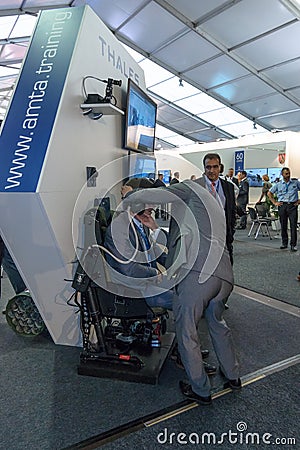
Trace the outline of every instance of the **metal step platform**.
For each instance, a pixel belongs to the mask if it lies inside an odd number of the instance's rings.
[[[130,356],[137,357],[142,363],[142,367],[132,364],[127,364],[126,361],[120,361],[92,360],[85,361],[81,359],[78,369],[78,374],[81,375],[112,379],[116,379],[125,381],[149,384],[158,384],[161,371],[173,345],[175,337],[175,333],[168,332],[161,336],[161,347],[153,348],[144,352],[134,349],[130,351]]]

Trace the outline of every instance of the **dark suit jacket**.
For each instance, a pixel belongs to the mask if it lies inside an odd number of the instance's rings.
[[[226,201],[225,204],[226,228],[226,243],[230,256],[231,262],[233,262],[233,243],[235,230],[236,216],[236,203],[234,190],[234,186],[229,182],[223,179],[219,178],[222,186]],[[194,181],[206,188],[205,178],[201,177]]]
[[[155,265],[155,260],[164,266],[166,254],[162,253],[161,247],[153,244],[149,251],[154,262],[150,267],[144,248],[141,235],[133,221],[129,221],[128,213],[125,211],[114,216],[112,221],[106,232],[104,246],[115,256],[125,262],[132,260],[129,263],[123,264],[117,261],[107,253],[106,255],[106,259],[109,265],[118,272],[129,277],[146,279],[157,275],[157,271]],[[136,254],[136,249],[140,251]],[[135,235],[134,228],[136,232]]]
[[[239,194],[237,200],[238,205],[247,205],[249,201],[249,183],[246,177],[239,183]]]
[[[179,183],[179,180],[176,178],[172,178],[170,182],[170,185],[173,185]]]
[[[232,182],[237,186],[239,186],[239,182],[237,178],[236,177],[232,177],[231,182]],[[226,181],[230,180],[230,178],[226,176],[225,179]]]
[[[166,185],[163,181],[158,178],[157,178],[154,183],[153,186],[154,187],[166,187]]]

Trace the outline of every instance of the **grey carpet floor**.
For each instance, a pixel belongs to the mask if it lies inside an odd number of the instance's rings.
[[[17,336],[1,318],[0,330],[1,342],[1,369],[0,373],[1,387],[0,407],[1,413],[0,448],[14,450],[58,450],[133,420],[184,400],[178,388],[179,380],[186,378],[184,371],[178,368],[173,361],[167,360],[157,386],[132,383],[90,377],[78,376],[76,371],[80,349],[54,345],[49,339],[42,337],[27,339]],[[295,338],[295,332],[299,330],[297,318],[240,296],[233,294],[229,302],[230,308],[226,313],[226,319],[233,331],[238,356],[241,366],[242,376],[295,355],[299,349],[299,343]],[[226,417],[227,401],[233,402],[232,409],[241,401],[246,411],[248,402],[246,388],[239,396],[242,400],[236,400],[234,396],[230,396],[231,400],[218,400],[213,407],[214,414]],[[213,350],[203,322],[200,332],[203,346]],[[219,391],[222,387],[222,378],[217,375],[211,378],[212,389]],[[116,442],[112,448],[153,448],[151,438],[147,447],[127,447]],[[250,402],[248,414],[254,415],[253,407],[258,412],[256,402]],[[187,414],[178,419],[186,427],[190,419]],[[210,362],[217,363],[213,351],[211,351]],[[287,399],[286,408],[290,410],[292,397]],[[288,387],[280,385],[279,392]],[[245,421],[248,416],[241,416]]]
[[[115,449],[130,450],[170,449],[179,448],[193,449],[197,448],[230,450],[235,449],[266,450],[271,448],[276,449],[294,449],[299,448],[299,422],[300,408],[299,381],[300,369],[299,365],[287,369],[283,372],[276,373],[254,384],[244,387],[241,392],[228,394],[215,400],[211,406],[199,406],[164,422],[144,429],[123,438],[118,441],[102,446],[105,450]]]
[[[0,450],[59,450],[130,421],[184,400],[178,388],[178,381],[185,378],[185,373],[169,359],[166,363],[157,386],[138,384],[76,375],[80,349],[54,345],[50,339],[44,336],[28,339],[17,336],[8,326],[3,315],[0,320],[0,417],[1,421],[0,438]],[[128,449],[178,448],[181,444],[158,444],[157,435],[167,427],[172,432],[207,432],[224,433],[231,429],[235,431],[238,422],[245,421],[250,432],[264,433],[268,432],[277,437],[293,437],[297,432],[299,446],[299,398],[295,388],[299,389],[299,365],[282,371],[246,387],[237,395],[227,395],[213,402],[213,406],[205,409],[199,407],[152,428],[140,431],[115,442],[105,448]],[[269,365],[282,361],[299,353],[299,318],[256,302],[235,293],[229,299],[230,308],[226,313],[226,319],[233,332],[242,375],[246,375]],[[247,238],[240,233],[235,244],[235,275],[237,284],[298,306],[300,284],[293,279],[298,272],[300,252],[295,254],[277,249],[281,241],[262,238],[249,244]],[[211,350],[210,363],[217,363],[204,322],[200,330],[202,345]],[[14,295],[6,278],[3,284],[3,293],[0,305],[1,310],[5,308],[6,301]],[[212,389],[217,390],[222,387],[222,378],[217,375],[211,378]],[[223,444],[216,447],[224,449],[247,448],[243,445]],[[272,448],[297,448],[297,446],[276,446],[272,444]],[[246,447],[252,449],[265,448],[261,444]],[[211,444],[200,448],[215,448]]]
[[[235,284],[290,304],[300,307],[300,282],[295,279],[300,270],[300,251],[292,253],[288,250],[280,250],[279,248],[281,241],[277,239],[271,241],[266,238],[260,238],[256,241],[252,238],[247,238],[246,233],[242,231],[236,237],[234,245],[234,267]]]

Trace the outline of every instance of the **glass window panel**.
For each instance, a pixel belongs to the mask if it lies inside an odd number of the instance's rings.
[[[9,65],[9,60],[14,59],[23,59],[25,55],[26,51],[26,47],[18,45],[12,44],[6,44],[3,48],[3,50],[1,54],[1,58],[3,58],[8,61],[7,62]]]
[[[174,145],[179,146],[192,144],[196,143],[192,140],[184,137],[185,136],[176,135],[178,136],[173,136],[168,138],[167,141]]]
[[[232,124],[238,122],[243,122],[245,121],[245,117],[243,116],[231,109],[226,107],[225,107],[206,113],[201,114],[201,118],[220,127],[223,125],[227,125]]]
[[[18,17],[19,16],[2,16],[4,17],[0,17],[0,39],[4,39],[8,38],[15,23]]]
[[[200,92],[202,93],[174,102],[179,106],[186,110],[190,111],[194,114],[201,114],[205,112],[223,107],[223,104],[204,93]]]
[[[71,1],[57,0],[27,0],[26,3],[26,7],[29,8],[37,7],[41,7],[52,6],[50,7],[57,6],[64,6],[62,5],[69,6],[70,2]]]
[[[164,139],[171,136],[176,136],[177,134],[170,130],[162,126],[157,124],[156,127],[156,133],[155,131],[156,137],[163,139]]]
[[[132,56],[135,61],[139,63],[141,61],[145,59],[145,57],[125,44],[121,43],[124,47],[127,52]]]
[[[152,87],[151,91],[170,101],[173,101],[188,97],[199,92],[200,91],[187,83],[183,82],[183,86],[179,86],[179,78],[174,76],[172,79],[163,82]]]
[[[23,2],[23,0],[1,0],[0,5],[1,8],[0,9],[20,9]]]
[[[238,124],[227,125],[222,127],[223,130],[233,135],[238,137],[246,135],[258,134],[259,133],[266,132],[266,130],[258,125],[256,125],[256,129],[254,129],[253,124],[254,123],[248,120],[247,120],[244,122],[242,122]]]
[[[15,76],[8,76],[4,78],[0,78],[1,85],[2,89],[6,89],[6,87],[8,91],[11,86],[11,85],[15,83]],[[2,90],[1,92],[3,92]]]
[[[31,36],[32,33],[37,19],[36,17],[29,15],[25,14],[27,15],[23,15],[19,16],[18,20],[14,27],[10,36],[10,37],[14,37]]]
[[[20,70],[4,66],[0,66],[0,77],[5,76],[10,76],[15,74],[17,75],[19,71]]]
[[[158,83],[174,77],[174,75],[170,72],[161,67],[148,59],[144,59],[144,60],[139,63],[139,64],[144,71],[145,74],[146,86],[148,88]]]

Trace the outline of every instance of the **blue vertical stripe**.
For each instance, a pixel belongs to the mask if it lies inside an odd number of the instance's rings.
[[[16,88],[4,125],[0,139],[0,192],[35,192],[39,179],[60,100],[83,14],[84,7],[43,11],[40,15]]]

